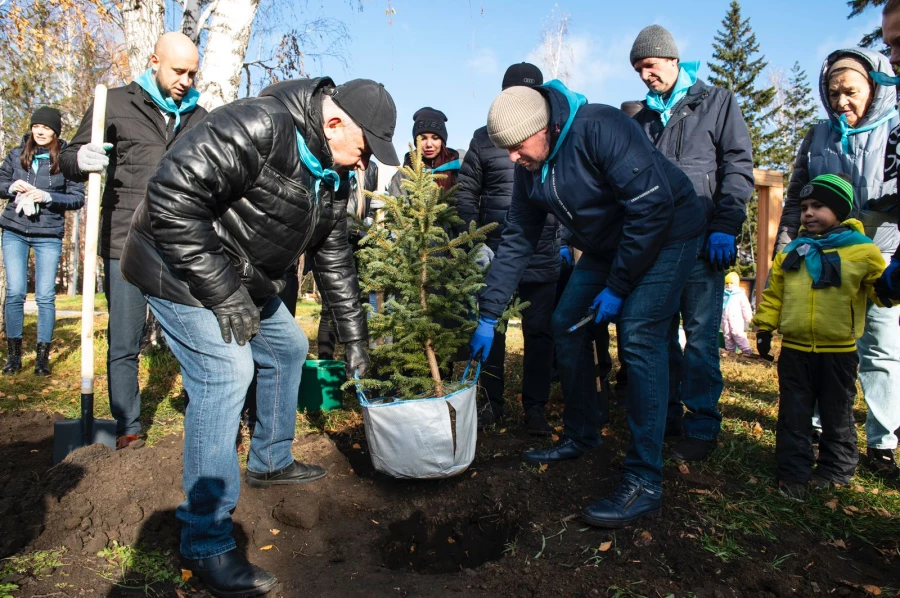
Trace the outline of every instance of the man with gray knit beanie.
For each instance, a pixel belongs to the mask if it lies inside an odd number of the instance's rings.
[[[621,527],[661,509],[662,446],[668,386],[668,362],[665,341],[670,321],[677,311],[683,284],[694,265],[706,226],[706,213],[688,178],[654,148],[636,122],[614,107],[591,103],[556,80],[538,88],[510,87],[493,100],[486,125],[492,143],[507,150],[516,167],[513,191],[504,234],[480,296],[480,321],[469,345],[473,356],[485,359],[491,348],[493,330],[534,251],[548,215],[552,214],[572,233],[571,244],[583,251],[551,320],[565,405],[563,438],[551,449],[525,452],[526,461],[545,463],[577,458],[601,443],[594,364],[588,345],[593,338],[608,338],[607,324],[618,321],[624,361],[630,371],[627,406],[631,440],[627,450],[622,481],[610,495],[584,509],[586,522],[603,527]],[[575,324],[589,315],[593,329]]]
[[[751,140],[736,98],[727,90],[708,85],[696,77],[700,62],[681,63],[673,36],[660,25],[650,25],[642,30],[634,42],[630,55],[631,64],[648,88],[648,94],[635,118],[653,144],[676,166],[688,176],[708,215],[709,221],[703,248],[682,292],[679,310],[670,323],[668,343],[671,379],[666,430],[666,436],[678,439],[671,452],[673,458],[684,461],[703,461],[714,448],[722,421],[717,406],[723,387],[719,362],[718,337],[723,301],[725,269],[735,263],[736,241],[746,217],[746,205],[754,190]],[[683,326],[687,340],[683,352],[678,340],[678,325]]]

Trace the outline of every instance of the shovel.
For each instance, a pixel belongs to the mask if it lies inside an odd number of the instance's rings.
[[[101,188],[101,173],[89,173],[85,241],[85,259],[83,271],[81,350],[81,419],[54,422],[53,464],[61,462],[68,454],[79,448],[99,443],[115,449],[117,423],[113,420],[95,420],[93,415],[94,399],[94,323],[95,293]],[[98,84],[95,89],[91,139],[91,143],[102,144],[104,136],[107,88]]]

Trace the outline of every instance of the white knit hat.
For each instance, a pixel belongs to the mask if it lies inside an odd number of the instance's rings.
[[[492,143],[499,148],[510,148],[522,142],[547,127],[549,123],[550,115],[548,103],[540,92],[530,87],[514,86],[503,90],[493,102],[490,108],[487,121],[487,130]]]

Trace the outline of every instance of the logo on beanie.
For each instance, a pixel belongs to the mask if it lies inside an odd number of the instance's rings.
[[[814,188],[812,184],[806,184],[802,189],[799,196],[802,200],[809,197],[814,193]]]
[[[536,80],[532,78],[525,78],[524,77],[523,82],[529,85],[534,85],[536,82]]]

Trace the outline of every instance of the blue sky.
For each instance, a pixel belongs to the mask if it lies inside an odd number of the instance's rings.
[[[314,75],[327,74],[339,82],[361,76],[381,81],[394,97],[399,112],[395,146],[405,152],[411,136],[412,114],[420,107],[431,106],[447,113],[450,147],[467,148],[473,131],[484,124],[490,103],[499,91],[503,73],[510,64],[533,58],[554,2],[531,0],[391,0],[392,24],[385,14],[388,0],[363,0],[364,11],[351,10],[346,3],[331,0],[318,8],[310,1],[309,12],[344,20],[352,35],[348,68],[327,59],[320,67],[311,65]],[[591,102],[619,105],[622,101],[642,98],[647,91],[627,61],[634,37],[644,26],[655,23],[669,28],[678,43],[683,60],[701,60],[700,78],[708,78],[713,39],[730,4],[729,0],[658,1],[559,0],[555,10],[570,14],[570,38],[575,52],[570,87],[586,95]],[[853,45],[881,21],[876,9],[848,21],[846,0],[747,0],[741,4],[770,67],[788,71],[798,60],[816,90],[819,69],[828,52]]]

